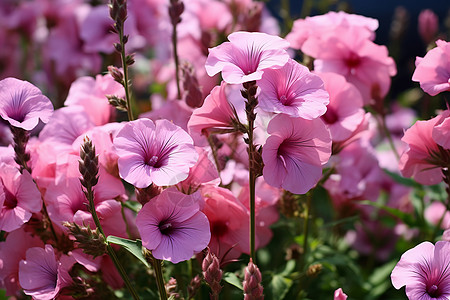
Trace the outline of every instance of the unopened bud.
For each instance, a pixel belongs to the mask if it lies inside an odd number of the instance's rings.
[[[173,25],[175,25],[181,22],[181,15],[184,11],[184,3],[178,0],[171,0],[170,3],[170,5],[168,9],[170,18]]]
[[[94,231],[88,226],[80,226],[75,223],[64,222],[63,226],[64,225],[75,238],[76,243],[78,243],[78,247],[82,249],[85,254],[92,255],[95,259],[95,257],[100,256],[106,253],[106,243],[104,237],[100,233],[98,228]]]
[[[121,44],[119,43],[115,43],[113,44],[115,49],[118,53],[121,53],[123,48]],[[117,25],[116,28],[117,30]]]
[[[81,174],[80,182],[86,189],[91,188],[97,184],[98,180],[98,173],[99,169],[98,162],[98,156],[95,152],[95,147],[90,139],[86,136],[84,139],[80,149],[80,156],[81,160],[79,160],[79,170]]]
[[[130,54],[126,56],[126,62],[127,66],[130,66],[134,64],[135,63],[134,54]]]
[[[181,66],[183,77],[182,77],[184,93],[184,99],[187,105],[193,108],[197,108],[202,106],[204,101],[202,93],[196,76],[192,65],[187,62]]]
[[[316,264],[313,264],[308,267],[307,271],[307,275],[310,277],[316,277],[321,271],[323,267],[320,263]]]
[[[121,111],[125,111],[126,112],[128,110],[126,101],[124,98],[118,97],[114,95],[106,95],[107,98],[109,103],[117,109]]]
[[[118,68],[114,66],[111,65],[107,67],[109,73],[113,78],[115,81],[121,84],[123,84],[123,80],[124,76],[122,71]]]
[[[252,259],[250,259],[249,265],[245,268],[245,272],[243,284],[244,296],[244,300],[263,300],[264,298],[263,292],[263,288],[261,284],[262,279],[261,274],[258,267],[253,263]]]
[[[189,285],[188,286],[188,299],[192,299],[200,288],[201,286],[202,279],[201,278],[199,275],[196,275],[191,281]]]
[[[159,195],[163,190],[163,188],[152,184],[149,187],[145,188],[136,188],[136,197],[139,203],[140,202],[143,206],[153,198]]]
[[[204,279],[208,284],[210,286],[212,295],[217,296],[220,292],[222,288],[220,284],[222,277],[222,271],[220,268],[220,264],[219,260],[215,254],[208,250],[207,254],[203,260],[202,264],[202,268]]]
[[[431,10],[430,9],[426,9],[420,12],[418,19],[418,30],[420,35],[422,39],[427,45],[431,43],[436,36],[437,33],[439,28],[438,20],[438,16]]]

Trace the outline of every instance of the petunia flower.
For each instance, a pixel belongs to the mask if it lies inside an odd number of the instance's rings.
[[[200,211],[202,204],[202,200],[199,192],[189,195],[183,194],[173,187],[164,190],[161,194],[145,204],[139,212],[136,219],[136,225],[139,231],[144,247],[152,251],[153,256],[158,259],[166,260],[176,263],[190,259],[195,254],[206,248],[210,240],[211,236],[208,219],[205,214]]]
[[[446,110],[441,113],[432,131],[432,137],[435,142],[439,145],[445,149],[449,149],[450,151],[450,110]]]
[[[60,293],[61,289],[71,284],[72,280],[69,272],[75,261],[72,259],[66,256],[61,257],[61,261],[57,259],[53,248],[51,245],[45,245],[45,249],[38,247],[34,247],[27,250],[25,260],[21,260],[19,267],[19,282],[24,291],[24,293],[33,297],[33,299],[40,300],[53,299]]]
[[[256,32],[245,32],[241,31],[232,33],[227,37],[230,42],[226,42],[214,48],[209,49],[209,53],[205,67],[209,77],[221,72],[225,82],[232,84],[237,84],[260,79],[265,69],[272,68],[280,68],[288,61],[289,55],[285,50],[289,47],[289,43],[285,40],[277,36],[272,36],[264,33]]]
[[[184,131],[179,127],[166,120],[158,120],[154,123],[148,119],[140,119],[127,123],[118,133],[113,142],[117,150],[119,173],[121,178],[139,188],[145,188],[153,183],[159,186],[164,186],[173,185],[187,178],[189,172],[189,168],[195,164],[198,158],[198,154],[193,145],[192,138]]]
[[[450,44],[447,42],[439,39],[436,43],[437,47],[430,50],[423,58],[419,57],[416,58],[416,69],[413,74],[412,80],[420,83],[420,87],[427,93],[432,96],[434,96],[442,92],[450,90]]]
[[[391,274],[392,285],[399,290],[402,286],[406,286],[406,294],[408,298],[412,300],[419,299],[423,300],[440,299],[450,299],[450,242],[444,241],[439,241],[434,245],[429,242],[424,242],[409,250],[404,253]]]
[[[53,107],[51,102],[47,97],[43,95],[41,91],[31,83],[14,78],[7,78],[0,81],[0,117],[9,122],[12,126],[24,129],[25,130],[30,130],[37,126],[39,119],[46,124],[53,112]]]
[[[326,106],[329,102],[329,96],[324,88],[324,84],[321,78],[315,74],[313,74],[304,66],[291,59],[280,69],[269,69],[265,71],[261,79],[257,83],[261,90],[259,97],[259,107],[267,112],[284,113],[293,117],[300,117],[306,119],[314,119],[324,114],[327,109]]]
[[[263,148],[262,158],[265,165],[263,171],[263,175],[266,182],[270,185],[279,188],[283,188],[293,193],[304,194],[316,184],[322,175],[322,165],[327,162],[331,154],[331,142],[330,133],[321,119],[306,120],[299,118],[292,118],[283,114],[279,114],[270,121],[267,131],[270,135],[267,140]]]

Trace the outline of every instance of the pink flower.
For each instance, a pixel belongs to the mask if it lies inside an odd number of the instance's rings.
[[[233,132],[234,130],[233,120],[236,119],[232,106],[228,100],[226,94],[226,89],[228,85],[223,81],[220,86],[216,86],[206,98],[202,106],[202,107],[195,109],[190,118],[188,124],[189,133],[190,133],[196,143],[202,143],[201,135],[209,136],[210,133],[216,133]]]
[[[450,296],[450,242],[444,241],[439,241],[434,245],[429,242],[424,242],[409,250],[404,253],[391,274],[392,285],[399,290],[402,286],[406,286],[406,294],[409,299],[421,299],[425,300],[438,299],[448,299]]]
[[[220,187],[211,186],[207,186],[201,189],[201,192],[205,201],[205,206],[202,211],[207,215],[210,224],[211,238],[209,245],[210,250],[221,260],[229,260],[237,258],[243,253],[249,253],[249,219],[246,208],[238,201],[231,191]]]
[[[206,248],[210,240],[209,222],[205,214],[200,211],[202,204],[202,200],[200,194],[196,193],[189,195],[182,194],[173,187],[165,190],[160,194],[144,205],[137,215],[136,223],[142,239],[143,245],[150,250],[155,258],[167,260],[176,263],[190,259],[195,254]]]
[[[304,194],[314,186],[320,178],[322,174],[322,167],[328,160],[331,154],[331,141],[330,134],[323,122],[319,119],[309,120],[298,118],[292,118],[283,114],[279,114],[270,121],[267,131],[270,135],[263,147],[262,157],[265,165],[263,171],[264,178],[267,183],[278,188],[283,188],[293,193]]]
[[[42,207],[41,195],[32,179],[31,175],[25,170],[22,175],[16,167],[4,163],[0,163],[0,229],[4,231],[10,232],[21,227],[24,223],[28,222],[31,217],[32,213],[36,213],[40,211]]]
[[[72,280],[69,272],[74,262],[74,261],[67,257],[57,260],[53,247],[50,245],[45,245],[45,249],[38,247],[34,247],[27,250],[26,255],[26,259],[21,261],[19,267],[19,278],[20,284],[24,291],[24,293],[33,297],[33,299],[40,300],[52,299],[56,297],[63,288],[71,284]]]
[[[154,123],[148,119],[139,119],[128,123],[119,132],[114,140],[114,145],[117,149],[119,173],[121,178],[139,188],[145,188],[153,183],[159,186],[166,186],[175,184],[187,178],[190,169],[197,161],[198,155],[193,145],[192,139],[187,133],[177,126],[166,120],[158,120]]]
[[[209,54],[205,65],[208,75],[212,76],[222,71],[222,76],[225,82],[235,84],[261,79],[264,70],[270,68],[280,68],[288,61],[289,55],[285,50],[290,44],[282,38],[258,32],[234,32],[228,36],[229,41],[209,50]]]
[[[342,288],[338,288],[340,289],[335,290],[334,295],[334,300],[346,300],[348,296],[343,292]]]
[[[425,209],[424,215],[425,219],[432,224],[436,226],[440,223],[440,228],[445,229],[446,229],[450,228],[450,212],[448,212],[446,207],[442,202],[434,201]]]
[[[322,117],[322,119],[328,127],[330,131],[332,139],[335,142],[343,141],[349,138],[358,127],[364,119],[363,100],[361,95],[357,89],[351,84],[347,82],[343,76],[335,73],[320,73],[319,75],[324,82],[326,91],[330,94],[330,102],[326,108],[326,112]]]
[[[328,93],[324,90],[323,81],[315,74],[310,73],[308,68],[291,59],[280,69],[267,69],[264,73],[261,79],[257,83],[261,90],[258,98],[260,108],[268,112],[284,113],[293,117],[299,117],[307,119],[314,119],[324,114],[326,110],[326,106],[329,102],[329,98]]]
[[[29,82],[20,80],[15,78],[7,78],[0,81],[0,117],[9,122],[12,126],[24,129],[25,130],[30,130],[37,126],[39,119],[46,124],[53,112],[53,108],[52,104],[48,98],[42,94],[40,90]]]
[[[439,145],[445,149],[449,149],[450,151],[450,110],[446,110],[440,114],[439,118],[436,123],[432,131],[432,137],[435,142]]]
[[[436,43],[437,47],[430,50],[423,58],[417,57],[416,60],[416,69],[412,76],[412,80],[420,83],[420,87],[427,93],[434,96],[442,92],[450,90],[450,44],[447,42],[439,39]]]
[[[418,182],[422,184],[431,185],[436,184],[442,181],[441,166],[442,164],[440,151],[437,144],[432,137],[432,131],[439,118],[439,116],[430,120],[424,121],[417,121],[412,127],[407,130],[401,140],[409,145],[408,147],[402,155],[400,159],[399,166],[402,175],[406,177],[413,177]]]
[[[423,41],[427,44],[431,43],[435,37],[439,29],[439,22],[438,17],[433,11],[429,9],[425,9],[420,12],[418,19],[418,30],[421,37]]]
[[[115,116],[115,108],[110,105],[105,95],[115,95],[119,97],[124,97],[125,93],[123,86],[114,80],[111,75],[107,74],[108,75],[98,75],[94,78],[87,76],[80,77],[74,81],[70,87],[68,95],[64,105],[70,106],[79,105],[83,107],[93,123],[96,125],[103,125],[111,121]]]
[[[375,19],[353,14],[348,14],[342,11],[336,12],[331,11],[326,14],[317,16],[309,17],[302,19],[295,20],[293,26],[292,31],[286,36],[286,40],[290,43],[292,48],[297,49],[301,49],[304,43],[308,38],[315,37],[320,37],[328,34],[334,31],[338,27],[342,27],[346,28],[357,27],[366,34],[369,39],[373,40],[375,36],[374,32],[378,27],[378,20]]]
[[[364,31],[356,27],[352,27],[349,29],[338,27],[336,30],[323,37],[313,37],[307,40],[302,47],[302,51],[306,54],[315,58],[314,65],[314,69],[319,72],[333,72],[345,76],[348,81],[356,86],[362,94],[365,104],[369,104],[371,99],[382,99],[387,93],[390,87],[390,77],[396,75],[396,68],[394,60],[388,56],[387,48],[384,46],[377,45],[368,39]]]

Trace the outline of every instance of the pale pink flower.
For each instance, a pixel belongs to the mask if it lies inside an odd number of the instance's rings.
[[[304,66],[291,59],[280,69],[267,69],[264,73],[261,80],[257,81],[257,85],[260,87],[261,91],[258,98],[259,102],[259,107],[267,112],[284,113],[293,117],[300,117],[306,119],[314,119],[324,114],[326,110],[326,106],[329,102],[329,97],[323,86],[323,82],[317,74],[313,74]]]
[[[335,290],[334,295],[334,300],[346,300],[348,296],[343,292],[342,288],[337,288],[339,289]]]
[[[119,173],[121,178],[139,188],[145,188],[153,183],[159,186],[166,186],[175,184],[187,178],[190,169],[197,161],[198,155],[193,145],[192,138],[184,131],[179,127],[166,120],[158,120],[154,123],[148,119],[139,119],[127,123],[118,133],[114,140],[114,145],[117,149]]]
[[[439,241],[434,245],[429,242],[424,242],[405,252],[391,273],[391,278],[393,286],[398,289],[406,285],[406,294],[410,300],[421,299],[421,300],[444,299],[450,299],[450,242],[444,241]]]
[[[327,105],[326,112],[322,117],[322,119],[328,127],[330,131],[332,139],[335,142],[343,141],[349,138],[363,120],[364,119],[363,100],[361,95],[357,89],[351,84],[347,82],[343,76],[335,73],[320,73],[318,74],[324,82],[326,91],[330,94],[330,103]]]
[[[425,210],[424,215],[425,219],[432,224],[436,226],[440,223],[440,228],[445,229],[446,229],[450,228],[450,212],[448,212],[446,207],[443,202],[433,201]]]
[[[65,101],[65,105],[70,106],[79,105],[83,107],[93,123],[96,125],[103,125],[111,121],[115,116],[115,108],[109,104],[106,95],[115,95],[119,97],[125,97],[125,92],[123,86],[114,80],[112,76],[108,74],[104,75],[98,75],[94,78],[87,76],[80,77],[73,82],[69,90],[69,93]]]
[[[205,65],[208,75],[212,76],[222,71],[222,76],[225,82],[235,84],[261,79],[265,69],[272,68],[280,68],[288,61],[289,55],[285,50],[290,44],[280,37],[258,32],[234,32],[227,37],[230,42],[226,42],[214,48],[209,49],[209,54]]]
[[[25,259],[26,250],[32,247],[43,247],[44,244],[39,237],[33,236],[22,228],[9,232],[5,241],[0,243],[0,282],[3,281],[7,296],[13,296],[21,289],[19,283],[18,275],[19,269],[19,264],[20,260]]]
[[[144,247],[150,250],[155,258],[167,260],[176,263],[190,259],[195,254],[206,248],[210,240],[211,236],[208,219],[200,210],[203,205],[199,192],[186,196],[172,187],[165,190],[160,194],[145,204],[139,212],[136,219],[136,224],[140,233]]]
[[[402,139],[402,141],[408,144],[408,147],[402,155],[400,159],[399,166],[402,175],[406,177],[413,177],[418,182],[422,184],[431,185],[436,184],[442,181],[441,164],[442,166],[441,155],[438,146],[432,137],[432,132],[439,118],[439,116],[426,121],[418,121],[406,131]]]
[[[0,229],[9,232],[19,228],[31,218],[32,213],[36,213],[40,211],[42,207],[41,195],[34,182],[30,174],[25,170],[22,175],[15,166],[2,163],[0,163]]]
[[[23,289],[25,294],[32,296],[35,300],[42,300],[53,299],[60,293],[61,289],[71,284],[72,280],[69,272],[75,261],[66,256],[61,257],[61,259],[57,259],[53,248],[51,245],[45,245],[44,249],[40,247],[34,247],[27,250],[25,260],[20,261],[19,270],[19,280],[20,284]]]
[[[330,133],[321,119],[306,120],[299,118],[292,118],[283,114],[279,114],[270,121],[267,131],[270,135],[263,147],[262,157],[265,165],[263,171],[264,178],[267,183],[278,188],[283,188],[293,193],[304,194],[312,188],[318,181],[322,174],[322,166],[329,160],[331,153],[331,142]]]
[[[188,131],[188,122],[193,112],[193,109],[187,105],[185,101],[174,100],[170,100],[165,102],[159,107],[155,107],[150,111],[140,114],[138,118],[145,118],[150,119],[155,122],[157,120],[161,119],[165,119],[170,121],[174,124],[182,128],[183,130]],[[152,105],[156,104],[153,101]]]
[[[412,76],[412,80],[420,83],[420,87],[427,93],[432,96],[434,96],[442,92],[450,90],[450,44],[447,42],[439,39],[436,43],[437,47],[430,50],[423,58],[419,57],[416,57],[416,69]]]
[[[450,110],[447,109],[447,110],[441,113],[432,131],[432,137],[435,142],[439,145],[445,149],[449,149],[450,151]]]
[[[221,260],[229,260],[237,258],[243,253],[249,253],[249,219],[247,210],[236,198],[231,191],[220,187],[211,186],[207,186],[201,189],[201,192],[205,201],[205,206],[202,211],[205,213],[209,220],[211,233],[211,240],[208,246],[213,253]]]
[[[425,44],[428,44],[432,42],[438,32],[439,28],[439,22],[438,17],[432,10],[428,9],[425,9],[420,12],[418,19],[418,30],[421,37]]]
[[[332,33],[337,27],[346,28],[357,27],[371,40],[373,40],[375,36],[375,31],[379,25],[378,20],[360,15],[348,14],[342,11],[336,12],[331,11],[326,14],[317,16],[309,17],[302,19],[295,20],[291,32],[286,36],[286,40],[290,43],[292,48],[297,49],[301,49],[306,40],[311,37],[319,37]]]
[[[226,90],[227,84],[223,81],[220,86],[216,86],[206,98],[202,106],[202,107],[195,109],[190,118],[187,126],[191,135],[196,143],[201,145],[202,141],[201,135],[208,137],[210,133],[223,133],[235,131],[234,120],[236,119],[233,107],[227,99]]]
[[[391,81],[390,77],[396,75],[396,68],[394,60],[388,56],[388,51],[386,47],[378,45],[369,40],[365,34],[359,29],[355,27],[348,29],[343,29],[339,27],[334,32],[323,37],[312,37],[305,42],[302,48],[304,53],[315,58],[314,65],[314,69],[319,72],[333,72],[343,75],[351,83],[355,85],[362,94],[365,104],[369,104],[372,99],[378,100],[383,98],[389,90]]]
[[[14,78],[7,78],[0,81],[0,117],[9,122],[12,126],[24,129],[25,130],[30,130],[37,126],[39,121],[40,120],[46,124],[53,112],[53,105],[47,97],[43,95],[41,91],[31,83]]]

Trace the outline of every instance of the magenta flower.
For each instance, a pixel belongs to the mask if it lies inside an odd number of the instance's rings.
[[[190,259],[195,254],[207,247],[211,237],[208,219],[205,214],[200,211],[202,200],[198,192],[190,195],[186,195],[179,192],[173,187],[165,190],[160,194],[145,204],[139,212],[136,219],[136,225],[142,238],[143,246],[152,251],[153,256],[158,259],[163,259],[176,263]]]
[[[61,261],[56,258],[54,250],[51,245],[45,245],[45,249],[38,247],[34,247],[27,250],[26,255],[26,259],[21,261],[19,267],[19,282],[24,291],[24,293],[33,297],[33,299],[40,300],[54,299],[59,293],[61,289],[71,284],[72,280],[69,271],[75,261],[67,257],[66,257]]]
[[[331,154],[331,142],[330,133],[321,119],[306,120],[299,118],[292,118],[283,114],[279,114],[270,121],[267,131],[270,135],[263,147],[262,159],[265,165],[263,171],[263,175],[265,180],[268,184],[278,188],[283,188],[293,193],[304,194],[316,184],[322,175],[322,167],[328,160]]]
[[[53,108],[52,104],[48,98],[42,94],[40,90],[29,82],[20,80],[15,78],[7,78],[0,81],[0,117],[9,122],[12,126],[24,129],[25,130],[30,130],[37,126],[39,119],[46,124],[53,112]]]
[[[42,204],[41,195],[34,182],[30,174],[25,170],[22,175],[17,168],[11,165],[4,163],[0,163],[0,230],[10,232],[21,227],[24,223],[28,222],[32,215],[32,213],[36,213],[41,210]]]
[[[285,49],[289,48],[289,43],[285,40],[279,37],[257,32],[234,32],[228,36],[229,41],[209,50],[209,54],[205,66],[208,75],[212,76],[222,71],[222,76],[225,82],[232,84],[237,84],[260,79],[265,69],[272,68],[280,68],[288,61],[289,56]]]
[[[409,299],[419,299],[423,300],[440,299],[450,299],[450,242],[444,241],[438,241],[435,246],[429,242],[424,242],[405,252],[391,274],[392,285],[397,289],[406,286],[406,294]]]
[[[416,60],[416,69],[412,77],[412,80],[420,83],[420,87],[427,93],[434,96],[442,92],[450,90],[450,44],[447,42],[439,39],[436,43],[437,47],[430,50],[423,58],[417,57]]]
[[[299,117],[310,120],[318,117],[324,114],[327,109],[326,106],[329,102],[329,94],[325,91],[323,82],[317,74],[312,74],[306,67],[291,59],[280,69],[269,69],[265,71],[261,79],[257,83],[261,90],[259,97],[259,107],[267,112],[284,113],[293,117]]]
[[[198,154],[193,145],[192,138],[184,131],[179,127],[166,120],[158,120],[154,123],[148,119],[139,119],[127,123],[118,133],[114,140],[114,146],[117,148],[119,173],[121,178],[139,188],[145,188],[153,183],[159,186],[164,186],[173,185],[187,178],[189,172],[189,168],[195,164],[198,158]]]

